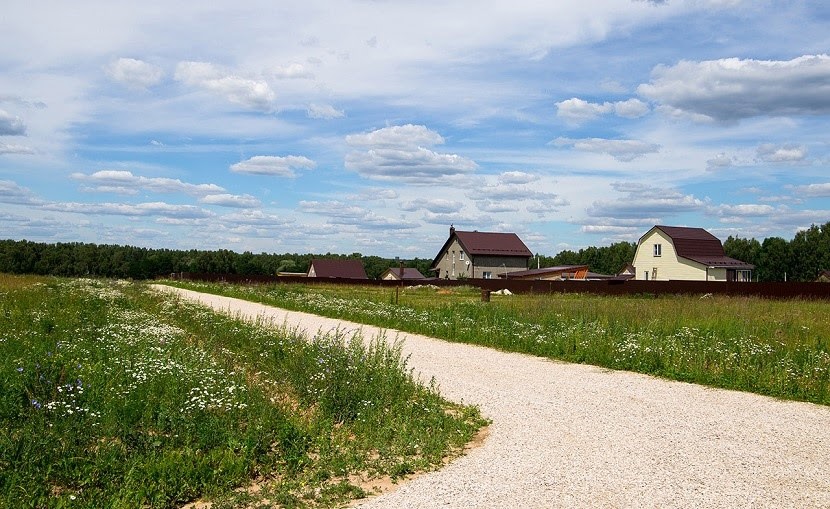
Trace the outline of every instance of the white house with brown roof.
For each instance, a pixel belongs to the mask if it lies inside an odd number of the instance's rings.
[[[467,231],[458,231],[451,225],[448,238],[435,258],[430,270],[434,272],[436,277],[455,280],[461,278],[481,278],[486,279],[502,277],[508,273],[527,270],[529,262],[533,254],[515,233],[506,233]]]
[[[641,280],[751,281],[751,272],[755,266],[726,256],[720,240],[702,228],[678,227],[658,225],[653,227],[639,239],[633,263],[636,279]]]

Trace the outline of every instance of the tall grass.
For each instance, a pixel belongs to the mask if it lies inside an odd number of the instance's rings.
[[[12,277],[0,275],[0,507],[173,507],[206,495],[223,507],[256,502],[263,497],[281,506],[332,505],[366,494],[358,480],[401,475],[439,465],[445,455],[463,446],[483,423],[475,409],[443,402],[434,388],[417,385],[398,349],[379,341],[366,347],[360,339],[334,335],[306,338],[272,324],[251,324],[147,291],[145,286],[123,282]],[[255,481],[263,483],[257,495],[235,491]]]
[[[652,374],[678,380],[759,393],[782,398],[830,404],[830,301],[776,300],[741,297],[717,297],[670,296],[657,298],[642,296],[611,297],[567,294],[494,296],[491,303],[481,303],[478,289],[443,290],[427,287],[406,289],[395,306],[389,288],[289,285],[238,286],[193,283],[193,287],[285,307],[387,327],[557,359]]]

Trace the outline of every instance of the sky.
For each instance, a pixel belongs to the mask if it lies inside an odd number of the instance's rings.
[[[669,0],[446,1],[363,0],[122,2],[8,0],[0,18],[0,238],[46,242],[85,242],[174,249],[225,249],[258,253],[358,253],[394,258],[435,257],[453,224],[459,230],[516,232],[532,252],[545,255],[637,239],[656,224],[705,228],[720,238],[792,238],[799,230],[830,221],[830,3],[813,1]]]

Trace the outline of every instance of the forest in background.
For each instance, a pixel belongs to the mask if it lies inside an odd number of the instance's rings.
[[[275,275],[279,272],[306,272],[312,259],[328,258],[361,260],[369,278],[376,279],[389,268],[398,268],[400,260],[359,254],[305,254],[289,253],[279,254],[243,252],[239,253],[229,250],[177,250],[85,243],[39,243],[23,240],[0,240],[0,272],[78,277],[100,277],[149,279],[178,272],[195,272],[249,275]],[[752,279],[764,282],[783,281],[813,281],[822,270],[830,269],[830,221],[821,226],[814,225],[799,232],[789,241],[779,237],[770,237],[761,241],[730,236],[723,244],[728,256],[756,265]],[[537,254],[530,262],[531,268],[567,265],[588,265],[591,271],[600,274],[616,274],[633,260],[637,244],[620,241],[609,246],[584,248],[577,251],[565,250],[554,256]],[[404,266],[416,268],[427,277],[433,259],[415,258],[402,261]]]

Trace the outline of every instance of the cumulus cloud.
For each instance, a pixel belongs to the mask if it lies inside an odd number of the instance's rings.
[[[656,218],[661,218],[685,212],[703,211],[707,203],[690,195],[686,195],[675,189],[663,188],[636,183],[616,183],[611,186],[617,191],[623,193],[624,197],[613,200],[595,201],[587,210],[588,216],[597,217],[632,219],[645,217]]]
[[[41,202],[29,189],[19,186],[16,182],[9,180],[0,180],[0,203],[14,204],[31,205],[41,204]]]
[[[200,196],[224,192],[224,188],[214,184],[190,184],[177,179],[155,177],[155,178],[134,175],[131,171],[119,170],[101,170],[91,174],[73,173],[70,178],[90,185],[83,190],[94,192],[105,192],[121,194],[136,194],[138,190],[145,190],[160,193],[183,193],[193,196]]]
[[[830,197],[830,182],[826,183],[817,183],[792,187],[794,191],[798,196],[813,197]]]
[[[26,126],[21,118],[13,115],[4,110],[0,109],[0,135],[5,136],[22,136],[26,134]]]
[[[710,208],[708,212],[715,215],[732,219],[751,217],[764,217],[769,216],[777,210],[770,205],[756,204],[740,204],[736,205],[722,204]]]
[[[252,109],[262,111],[272,111],[275,94],[265,81],[245,78],[226,73],[212,64],[203,62],[181,62],[176,66],[175,79],[183,84],[208,91],[224,98],[228,101]]]
[[[461,202],[443,199],[418,199],[405,202],[401,204],[401,209],[407,211],[412,211],[425,210],[434,213],[454,213],[460,211],[463,206]]]
[[[500,184],[528,184],[537,181],[541,178],[537,175],[536,175],[520,171],[509,171],[498,175],[497,179]]]
[[[650,83],[638,86],[638,94],[659,103],[670,113],[684,115],[697,119],[731,122],[747,118],[762,116],[823,115],[830,113],[830,55],[806,55],[787,61],[776,61],[733,58],[700,62],[682,61],[673,66],[658,66],[653,70]]]
[[[403,230],[417,228],[419,224],[408,221],[379,215],[370,210],[338,201],[321,202],[315,201],[301,201],[298,208],[304,212],[324,216],[330,224],[353,226],[363,229],[380,230]]]
[[[146,89],[160,83],[164,75],[164,71],[159,67],[144,61],[131,58],[120,58],[110,63],[105,69],[109,77],[113,80],[131,88],[135,88]]]
[[[308,106],[307,115],[309,118],[320,119],[329,119],[342,118],[345,116],[345,112],[337,109],[330,105],[322,104],[315,104],[313,103]]]
[[[438,180],[469,174],[477,168],[476,163],[468,158],[454,154],[439,153],[425,147],[444,143],[444,139],[436,132],[428,129],[424,126],[410,124],[383,128],[367,133],[348,135],[345,141],[351,146],[367,150],[355,151],[346,154],[345,167],[365,177],[384,180],[398,180],[414,184],[433,185]]]
[[[276,67],[271,70],[271,75],[277,79],[313,79],[314,75],[312,71],[302,64],[298,63],[294,63]]]
[[[234,225],[240,225],[251,226],[263,229],[273,229],[282,228],[294,222],[291,218],[266,213],[261,210],[243,210],[238,212],[221,216],[223,223]]]
[[[625,118],[638,118],[647,114],[650,110],[647,104],[635,98],[617,102],[592,103],[578,98],[572,98],[567,100],[556,103],[557,109],[557,116],[564,119],[568,122],[577,124],[589,121],[603,115],[612,113]]]
[[[276,176],[290,178],[295,178],[297,175],[295,170],[300,169],[312,169],[316,167],[316,163],[307,157],[301,156],[290,155],[288,156],[255,156],[243,161],[231,165],[230,170],[236,173],[241,173],[255,175]]]
[[[35,152],[33,149],[27,146],[16,144],[0,143],[0,155],[7,154],[20,154],[25,155],[34,154]]]
[[[660,145],[653,144],[638,140],[616,140],[596,138],[573,139],[560,137],[551,142],[554,146],[561,147],[571,146],[573,149],[586,152],[601,153],[607,154],[622,162],[629,162],[650,153],[655,153],[659,151]]]
[[[759,160],[766,162],[778,163],[795,162],[800,162],[805,160],[807,156],[807,150],[805,146],[792,144],[777,145],[775,144],[761,144],[757,150],[757,156]]]
[[[720,153],[711,159],[707,160],[707,170],[711,171],[730,167],[734,164],[734,158],[724,153]]]
[[[225,193],[220,194],[213,194],[207,195],[199,199],[200,203],[208,205],[214,205],[226,207],[241,208],[256,208],[261,205],[260,201],[251,195],[236,195]]]
[[[117,203],[89,203],[68,202],[64,203],[52,203],[41,206],[43,209],[60,212],[90,215],[150,216],[163,216],[175,218],[201,218],[210,217],[214,214],[199,207],[190,205],[178,205],[161,202],[151,202],[135,204]]]

